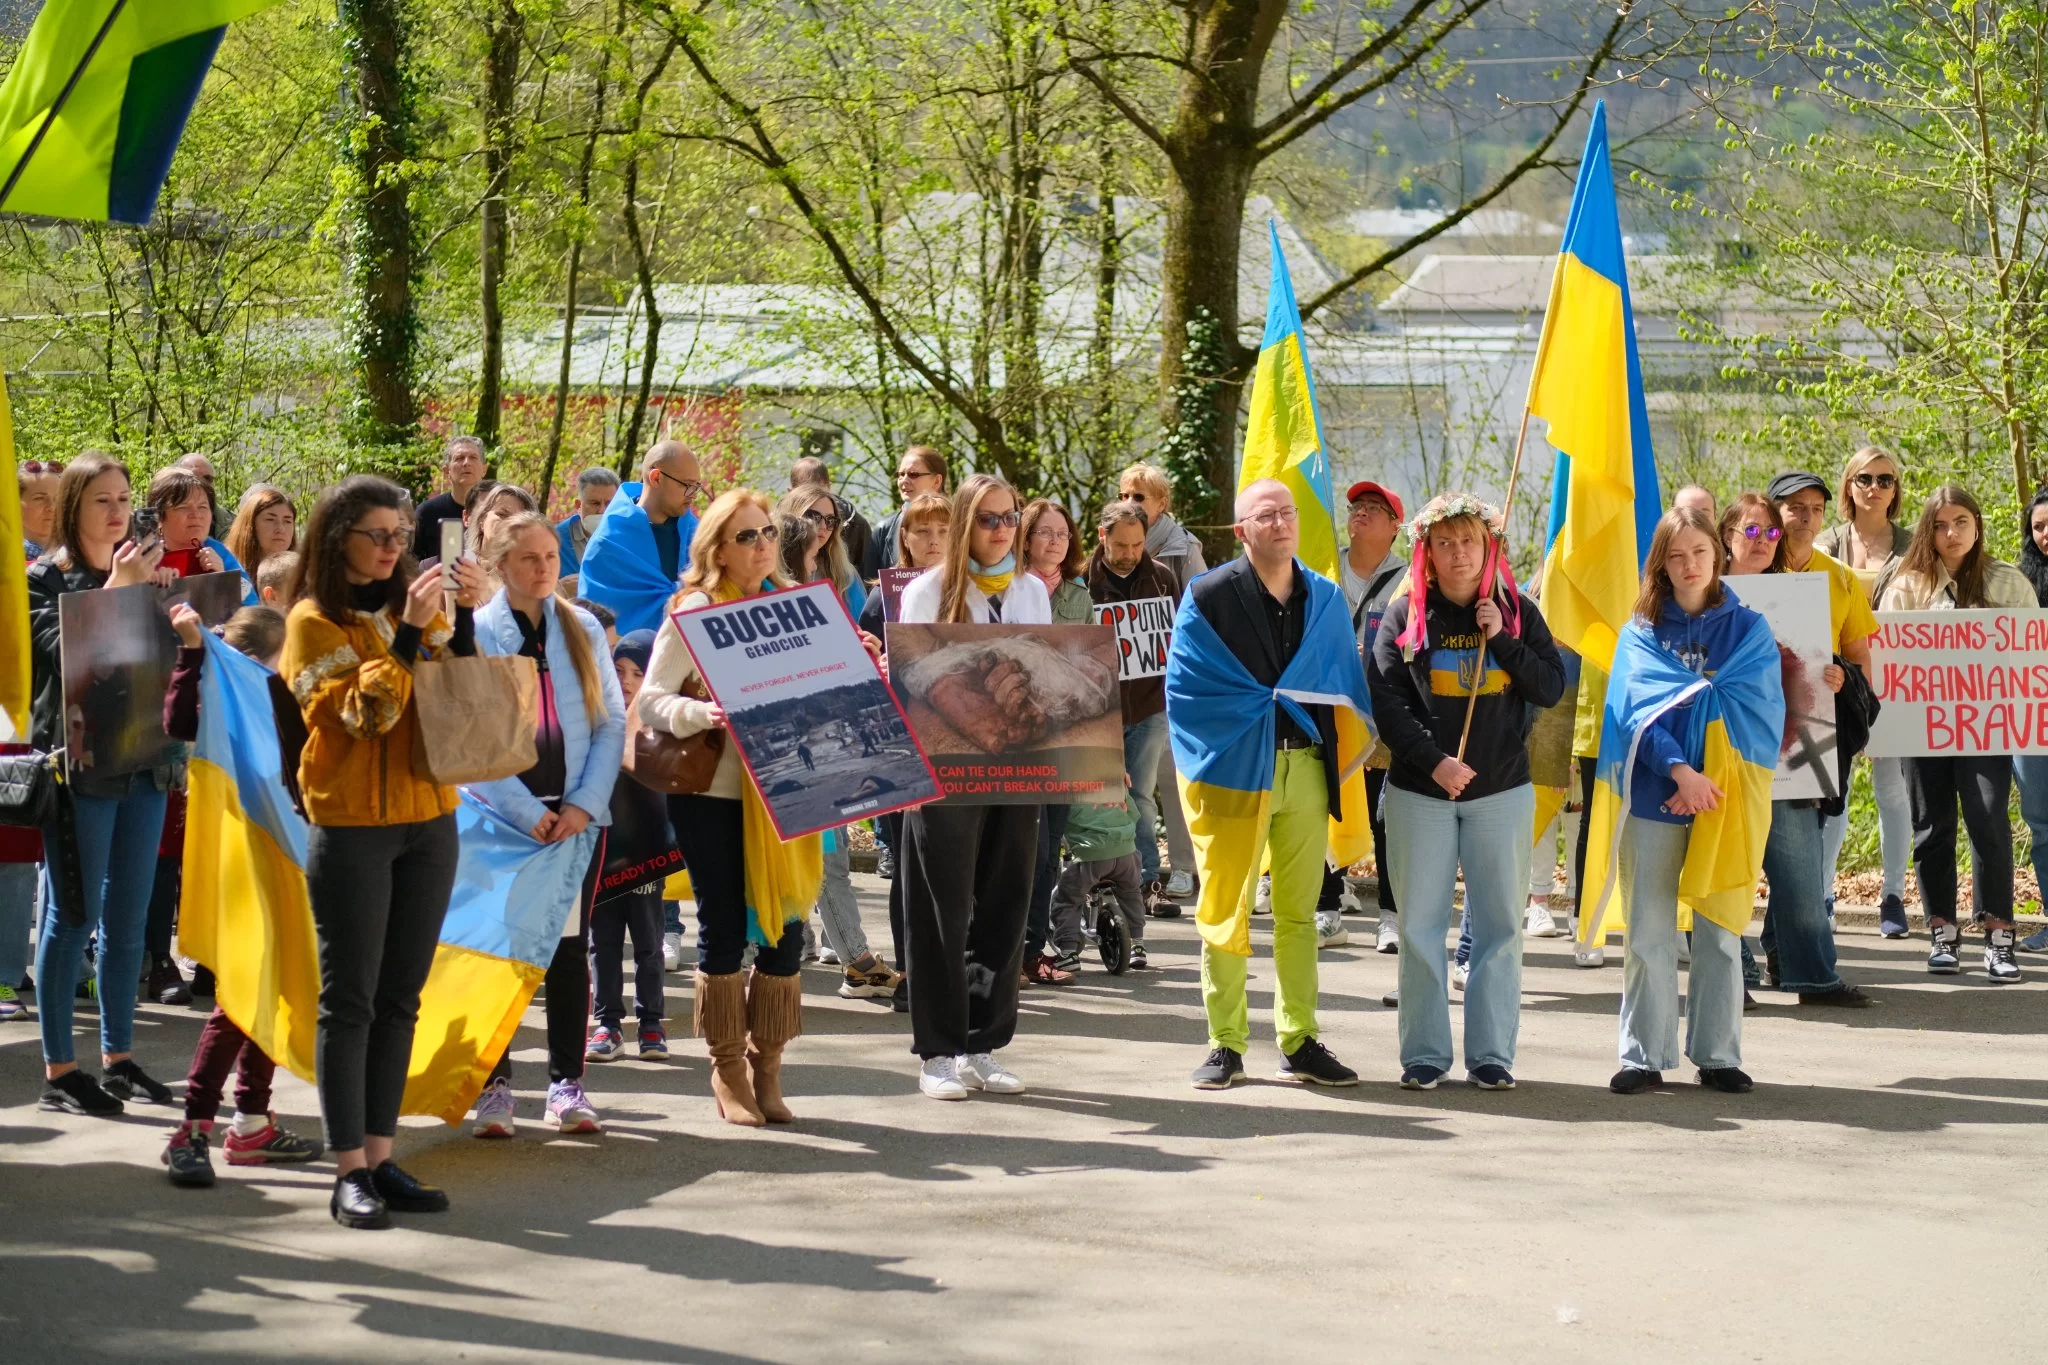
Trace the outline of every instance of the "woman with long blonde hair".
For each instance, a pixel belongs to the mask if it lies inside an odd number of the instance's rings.
[[[797,581],[806,582],[829,578],[842,598],[850,615],[857,620],[867,598],[864,587],[848,558],[841,534],[839,505],[830,491],[811,484],[792,489],[776,506],[777,514],[800,519],[807,533],[808,543],[795,549],[785,541],[781,547],[786,575]],[[789,570],[792,559],[805,570],[800,577]]]

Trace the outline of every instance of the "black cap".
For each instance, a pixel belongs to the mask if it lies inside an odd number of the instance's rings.
[[[1804,471],[1792,471],[1781,474],[1772,480],[1766,491],[1767,498],[1774,503],[1780,502],[1798,492],[1813,489],[1821,492],[1825,501],[1831,500],[1831,494],[1827,484],[1814,474]]]
[[[614,661],[631,660],[643,673],[647,672],[655,640],[655,631],[643,629],[621,636],[613,651]]]

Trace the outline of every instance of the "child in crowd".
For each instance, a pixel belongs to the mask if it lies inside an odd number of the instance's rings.
[[[238,1072],[236,1111],[224,1145],[230,1165],[309,1162],[322,1155],[323,1143],[279,1127],[269,1107],[275,1063],[216,1006],[202,1031],[187,1078],[184,1121],[174,1130],[162,1157],[174,1186],[211,1187],[215,1179],[209,1151],[212,1130],[230,1069]],[[287,786],[296,806],[299,801],[295,774],[305,733],[296,705],[274,674],[284,645],[285,619],[276,609],[262,606],[241,608],[221,630],[224,641],[271,671],[273,709],[293,722],[279,730]],[[197,739],[200,671],[205,657],[199,615],[186,603],[173,607],[170,617],[181,646],[165,702],[164,725],[171,738],[189,743]]]
[[[1143,939],[1145,916],[1139,857],[1136,842],[1137,816],[1128,794],[1117,805],[1071,805],[1064,837],[1067,853],[1051,902],[1052,936],[1062,971],[1073,971],[1079,964],[1083,917],[1089,891],[1106,881],[1114,890],[1130,947],[1129,967],[1140,970],[1149,966]]]
[[[296,551],[281,551],[265,556],[256,574],[256,588],[263,606],[274,608],[281,613],[289,610],[291,602],[288,596],[290,585],[297,574],[300,557]]]
[[[623,1013],[623,947],[628,934],[633,944],[638,1055],[643,1060],[666,1060],[664,966],[660,880],[652,880],[626,895],[597,903],[591,914],[591,947],[595,1027],[586,1046],[586,1061],[606,1063],[624,1054]],[[640,630],[619,638],[612,652],[627,716],[631,718],[654,642],[654,631]],[[614,789],[614,824],[618,821],[618,802],[635,798],[632,781],[623,777]]]

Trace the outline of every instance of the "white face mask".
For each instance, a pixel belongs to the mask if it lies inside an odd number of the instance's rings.
[[[602,514],[593,514],[585,513],[580,515],[581,524],[586,533],[594,533],[602,519]]]

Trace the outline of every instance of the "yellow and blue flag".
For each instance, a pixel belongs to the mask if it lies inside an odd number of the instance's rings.
[[[1542,612],[1558,644],[1579,654],[1594,670],[1605,671],[1638,594],[1642,562],[1662,509],[1646,408],[1602,102],[1596,105],[1549,296],[1529,390],[1528,411],[1548,422],[1550,443],[1556,450],[1541,588]]]
[[[81,220],[148,223],[166,178],[172,157],[227,25],[278,0],[47,0],[0,89],[0,206],[7,211]]]
[[[1583,943],[1600,944],[1608,932],[1625,928],[1626,914],[1618,876],[1622,823],[1629,818],[1636,758],[1643,731],[1690,698],[1680,745],[1688,763],[1718,785],[1724,797],[1714,810],[1694,816],[1678,889],[1681,928],[1689,928],[1694,913],[1740,935],[1752,919],[1755,891],[1771,823],[1771,789],[1785,715],[1778,644],[1763,616],[1750,611],[1745,633],[1711,678],[1697,675],[1659,647],[1648,628],[1634,621],[1622,630],[1608,683],[1588,836],[1587,883],[1582,889],[1579,937]]]
[[[307,823],[289,803],[266,669],[208,634],[201,677],[198,733],[191,753],[180,944],[215,973],[218,1005],[265,1053],[303,1079],[313,1080],[319,980],[317,947],[306,881]],[[595,827],[559,844],[540,845],[465,793],[456,814],[461,843],[456,880],[440,941],[420,1002],[404,1110],[459,1123],[508,1044],[555,951],[601,833]]]
[[[32,673],[25,559],[21,548],[25,537],[17,477],[0,477],[0,607],[0,699],[0,742],[25,738],[31,729]],[[4,380],[0,378],[0,456],[13,474],[15,459],[11,411]]]
[[[1269,222],[1272,270],[1266,328],[1256,366],[1238,482],[1239,491],[1257,480],[1276,479],[1289,487],[1299,515],[1299,558],[1306,567],[1332,580],[1339,574],[1334,492],[1325,444],[1320,428],[1313,378],[1292,283],[1275,226]]]
[[[1316,574],[1304,574],[1310,593],[1302,642],[1276,685],[1268,687],[1253,678],[1186,594],[1179,607],[1165,678],[1169,732],[1181,797],[1202,874],[1196,921],[1206,944],[1248,957],[1251,901],[1268,834],[1275,765],[1275,705],[1283,707],[1308,734],[1317,732],[1306,705],[1330,704],[1336,720],[1338,770],[1344,781],[1341,819],[1330,820],[1329,858],[1339,868],[1357,861],[1372,848],[1360,774],[1373,742],[1370,698],[1345,599],[1336,584]]]

